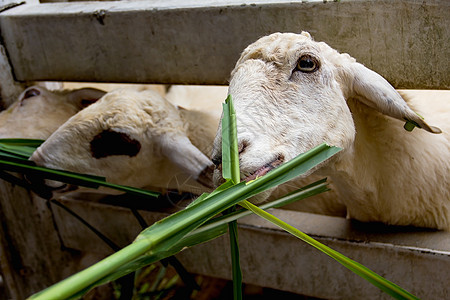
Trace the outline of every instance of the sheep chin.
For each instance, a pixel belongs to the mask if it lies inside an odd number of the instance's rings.
[[[248,182],[249,182],[258,178],[265,175],[266,174],[274,168],[270,165],[265,165],[254,172],[250,175],[244,178],[243,181]]]
[[[249,182],[267,174],[269,172],[282,164],[285,160],[284,155],[279,154],[274,160],[269,163],[266,164],[254,171],[249,173],[249,175],[244,178],[243,181],[248,182]]]

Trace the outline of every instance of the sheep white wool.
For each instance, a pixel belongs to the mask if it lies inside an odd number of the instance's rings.
[[[228,86],[191,85],[174,85],[170,86],[166,95],[167,100],[173,104],[191,110],[203,111],[215,119],[215,122],[209,127],[217,127],[213,129],[216,130],[222,113],[222,104],[227,96]]]
[[[211,182],[206,178],[209,169],[212,173],[212,161],[198,149],[210,148],[203,144],[205,139],[210,142],[214,139],[215,129],[206,129],[204,122],[209,122],[208,116],[195,115],[191,123],[188,123],[188,112],[173,105],[155,91],[147,90],[140,91],[133,89],[118,89],[108,93],[98,101],[75,115],[57,130],[36,150],[31,159],[39,165],[83,173],[105,176],[108,182],[162,191],[166,189],[176,189],[189,192],[200,192],[210,189],[198,183]],[[66,192],[67,187],[62,186],[60,192]]]
[[[242,178],[261,172],[269,164],[289,160],[315,146],[324,142],[344,149],[339,154],[312,170],[331,177],[347,209],[348,217],[363,221],[373,221],[396,225],[409,225],[450,230],[450,191],[449,187],[450,159],[450,124],[450,98],[448,92],[434,92],[438,97],[417,94],[411,99],[404,93],[404,99],[384,78],[360,64],[347,54],[341,54],[322,42],[315,42],[307,32],[301,34],[277,33],[261,38],[244,50],[232,73],[229,89],[235,104],[238,138],[241,148],[240,158]],[[217,134],[214,147],[213,157],[221,157],[221,136]],[[408,133],[403,127],[406,121],[421,128]],[[418,114],[433,123],[436,127],[428,125]],[[265,196],[253,200],[257,202],[266,200]]]
[[[0,138],[22,138],[45,139],[72,116],[85,107],[99,99],[105,92],[95,89],[87,88],[72,90],[66,90],[57,92],[53,91],[48,91],[46,88],[38,86],[31,86],[23,91],[17,100],[6,109],[0,113]]]
[[[212,145],[222,113],[222,104],[227,96],[228,86],[174,85],[170,86],[166,95],[166,99],[171,103],[180,108],[179,111],[182,118],[189,127],[188,134],[189,139],[206,155],[209,157],[212,150]]]
[[[123,89],[109,93],[100,101],[74,117],[52,135],[31,158],[40,165],[48,167],[104,176],[111,182],[155,190],[174,189],[199,194],[210,190],[211,180],[210,175],[204,173],[200,178],[201,184],[193,180],[199,175],[187,169],[191,160],[199,156],[197,151],[185,151],[191,143],[202,153],[209,157],[221,114],[222,104],[226,97],[228,86],[171,86],[167,94],[168,101],[151,93],[140,93],[145,89],[135,88]],[[290,209],[333,215],[342,215],[342,206],[336,199],[335,193],[330,192],[290,205]],[[113,142],[108,144],[107,136],[103,135],[99,142],[113,148],[120,148],[119,143],[139,143],[140,148],[138,153],[124,153],[107,156],[106,149],[92,151],[92,141],[106,130]],[[317,176],[295,184],[288,184],[281,187],[273,194],[275,198],[321,178]],[[55,197],[73,192],[77,193],[84,190],[47,181],[47,183],[58,189],[54,194]],[[178,140],[170,145],[161,144],[168,140]],[[179,148],[176,156],[171,148]],[[111,135],[120,131],[124,136]],[[126,135],[127,141],[117,141]],[[129,152],[133,150],[133,145],[127,147]],[[100,192],[114,193],[104,189]],[[176,139],[169,138],[177,135]],[[206,172],[213,172],[209,168]]]

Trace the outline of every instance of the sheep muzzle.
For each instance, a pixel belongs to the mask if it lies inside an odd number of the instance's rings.
[[[271,162],[266,164],[255,171],[251,172],[248,176],[243,179],[243,181],[248,182],[256,179],[266,174],[277,167],[281,165],[284,161],[284,156],[282,155],[278,155],[276,159]]]

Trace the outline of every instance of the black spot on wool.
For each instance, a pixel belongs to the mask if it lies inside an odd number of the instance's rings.
[[[131,157],[136,156],[139,152],[141,148],[141,144],[136,140],[130,138],[127,134],[110,130],[105,130],[94,137],[90,144],[90,149],[93,157],[97,158],[97,159],[110,156],[117,155],[127,155]]]

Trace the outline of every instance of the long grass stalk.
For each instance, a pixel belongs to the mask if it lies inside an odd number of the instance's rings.
[[[95,267],[88,268],[34,295],[29,298],[32,299],[40,299],[44,300],[57,299],[66,299],[70,298],[92,282],[94,282],[108,275],[124,264],[146,253],[149,248],[152,248],[152,241],[148,240],[143,240],[131,244],[126,248],[119,251],[109,256],[108,259],[103,260],[94,265]]]
[[[128,186],[120,185],[107,182],[104,177],[83,174],[47,168],[34,165],[34,163],[30,161],[12,157],[8,159],[5,155],[0,155],[0,169],[15,172],[36,176],[40,178],[54,180],[90,188],[98,188],[99,186],[103,186],[136,195],[150,197],[159,197],[158,193]]]
[[[236,114],[234,109],[231,95],[230,94],[223,105],[222,132],[222,175],[225,180],[231,180],[235,184],[240,183],[239,155],[238,150],[237,132],[236,119]]]
[[[9,154],[14,154],[25,159],[28,159],[36,149],[38,147],[44,142],[44,140],[34,139],[13,139],[10,138],[6,139],[0,139],[0,151],[11,153]]]
[[[243,201],[238,204],[268,221],[288,232],[324,253],[331,257],[344,266],[355,273],[368,281],[396,299],[407,299],[412,300],[418,298],[395,284],[377,274],[368,268],[350,259],[336,251],[310,237],[301,231],[270,214],[258,207],[247,201]]]
[[[237,131],[235,111],[233,106],[231,94],[229,95],[223,105],[222,132],[222,177],[233,184],[240,183],[239,155],[238,152]],[[240,261],[238,237],[238,227],[236,221],[230,221],[228,225],[230,244],[231,260],[232,264],[233,300],[242,300],[242,273],[240,265]],[[225,212],[230,213],[234,212],[236,209],[234,206]]]
[[[242,273],[240,265],[240,259],[238,239],[238,230],[237,221],[231,221],[228,225],[228,229],[230,241],[230,249],[232,266],[233,292],[233,300],[242,300]],[[235,211],[235,207],[232,207],[231,212]]]

